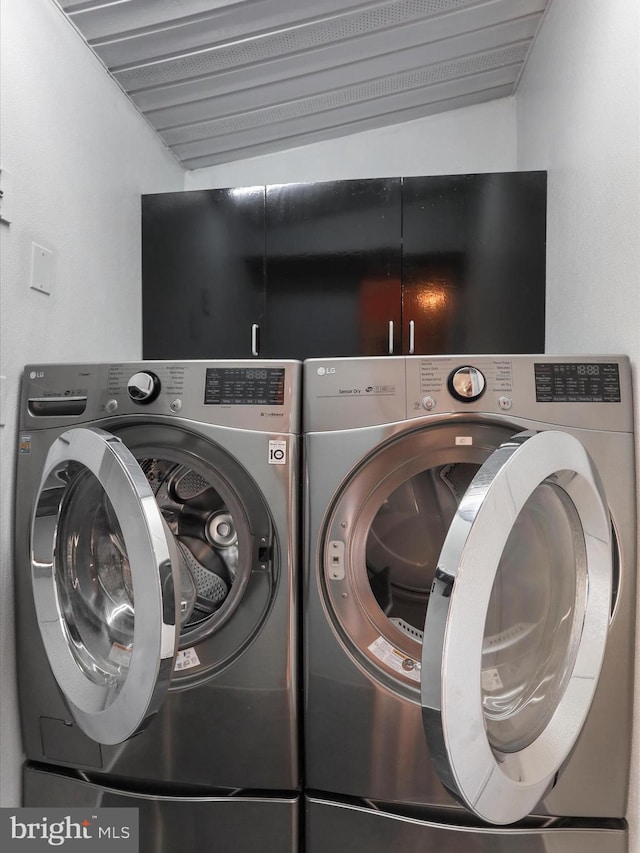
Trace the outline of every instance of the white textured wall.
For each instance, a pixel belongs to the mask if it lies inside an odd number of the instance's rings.
[[[0,374],[6,377],[5,411],[6,425],[0,429],[1,472],[0,587],[0,805],[16,805],[18,801],[21,752],[17,722],[15,686],[11,525],[18,386],[22,366],[28,361],[116,360],[137,358],[141,355],[140,193],[184,189],[184,173],[110,78],[51,0],[1,0],[1,139],[0,162],[14,179],[13,223],[1,223]],[[54,293],[49,297],[28,288],[32,240],[55,252]]]
[[[351,135],[213,167],[187,172],[185,184],[186,190],[194,189],[347,179],[502,171],[510,171],[516,169],[515,98],[505,98],[484,104],[465,108],[404,123]]]
[[[518,169],[548,169],[549,210],[547,280],[547,347],[550,352],[626,352],[632,359],[636,408],[636,430],[640,432],[640,228],[640,4],[635,0],[553,0],[519,87],[517,98]],[[640,853],[640,653],[636,662],[636,692],[632,779],[629,803],[630,853]],[[640,450],[636,439],[637,459]]]

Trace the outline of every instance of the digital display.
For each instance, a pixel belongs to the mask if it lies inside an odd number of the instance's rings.
[[[284,406],[285,368],[207,368],[204,401],[205,405],[269,405]]]
[[[536,401],[543,402],[620,402],[621,396],[618,363],[593,363],[585,362],[583,363],[537,363],[533,366],[535,371]]]

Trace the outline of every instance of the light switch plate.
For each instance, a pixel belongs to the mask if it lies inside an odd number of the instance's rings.
[[[31,271],[30,288],[46,294],[51,294],[53,287],[53,270],[54,252],[36,243],[32,243]]]

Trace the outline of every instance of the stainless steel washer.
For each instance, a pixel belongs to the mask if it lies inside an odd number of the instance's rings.
[[[25,806],[115,804],[141,807],[143,851],[201,850],[212,837],[222,849],[253,850],[258,836],[271,851],[297,850],[297,820],[300,784],[296,608],[301,364],[291,361],[203,361],[81,365],[33,365],[24,369],[17,470],[15,550],[20,708],[25,748],[24,801]],[[171,815],[179,816],[180,838],[166,828]]]
[[[304,362],[307,531],[305,550],[305,734],[308,851],[338,849],[340,837],[350,837],[350,851],[419,848],[458,849],[462,832],[474,850],[584,851],[587,827],[598,833],[598,851],[626,851],[625,815],[630,755],[636,574],[634,454],[630,370],[626,357],[446,356],[318,360]]]

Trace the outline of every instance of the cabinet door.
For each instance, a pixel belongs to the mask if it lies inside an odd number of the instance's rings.
[[[142,196],[143,357],[147,359],[249,357],[256,353],[251,331],[262,323],[264,310],[264,186],[161,194]]]
[[[403,180],[403,275],[402,298],[403,351],[430,354],[453,353],[544,352],[546,221],[546,172],[509,173],[407,178]]]
[[[401,180],[396,178],[268,186],[266,190],[266,306],[264,346],[261,356],[298,358],[338,356],[381,355],[399,351],[401,307],[400,265],[401,261]]]

